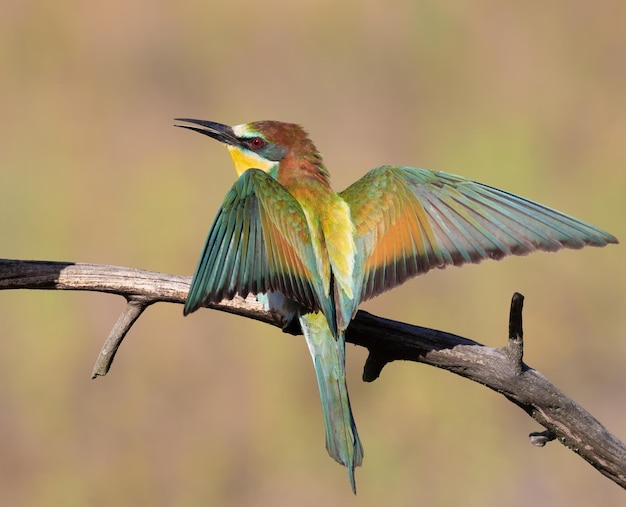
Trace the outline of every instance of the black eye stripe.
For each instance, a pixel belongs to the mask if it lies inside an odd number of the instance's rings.
[[[242,137],[238,138],[240,145],[268,160],[276,162],[280,161],[286,156],[287,150],[284,148],[268,142],[258,135],[254,137]]]
[[[258,151],[266,146],[266,142],[260,137],[256,136],[256,137],[242,139],[242,143],[248,148],[254,151]]]

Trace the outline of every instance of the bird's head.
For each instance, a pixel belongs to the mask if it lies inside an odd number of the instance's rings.
[[[234,126],[230,126],[210,121],[182,118],[177,120],[194,125],[176,125],[181,127],[207,135],[225,144],[233,160],[236,172],[239,176],[249,169],[260,169],[279,179],[279,172],[295,175],[299,169],[316,172],[327,177],[327,173],[323,166],[321,156],[303,128],[295,124],[273,121],[258,121]]]

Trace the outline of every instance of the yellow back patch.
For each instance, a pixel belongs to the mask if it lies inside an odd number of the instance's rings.
[[[349,207],[346,202],[337,197],[330,204],[330,209],[326,221],[323,225],[323,228],[327,251],[336,281],[350,299],[354,298],[353,291],[353,279],[355,266],[356,246],[354,240],[355,231],[351,216]]]

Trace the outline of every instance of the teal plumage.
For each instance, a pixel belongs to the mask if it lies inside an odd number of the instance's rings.
[[[326,447],[333,458],[347,467],[352,488],[355,492],[354,468],[362,463],[363,451],[350,406],[345,377],[345,332],[360,303],[432,269],[537,252],[617,243],[612,235],[570,216],[505,191],[450,174],[406,167],[383,166],[372,170],[340,194],[333,191],[321,157],[304,131],[296,125],[266,120],[232,127],[208,121],[181,119],[189,125],[181,125],[219,140],[229,148],[239,178],[227,194],[213,222],[193,278],[183,313],[187,314],[206,304],[253,293],[289,321],[298,320],[310,350],[316,372],[326,427]]]
[[[220,301],[224,299],[232,299],[235,294],[263,293],[273,291],[288,294],[307,308],[314,310],[322,309],[315,294],[315,280],[311,283],[316,267],[309,231],[299,203],[275,180],[262,171],[252,169],[242,174],[227,194],[210,231],[185,306],[185,314],[189,313],[206,301]],[[284,233],[284,245],[272,240],[272,225]]]

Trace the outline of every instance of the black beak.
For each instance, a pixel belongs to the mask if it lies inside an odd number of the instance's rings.
[[[176,118],[175,121],[180,122],[193,123],[191,124],[199,125],[204,128],[186,125],[175,125],[175,126],[188,129],[206,135],[226,144],[233,145],[237,145],[239,142],[230,126],[214,122],[202,120],[183,118]]]

